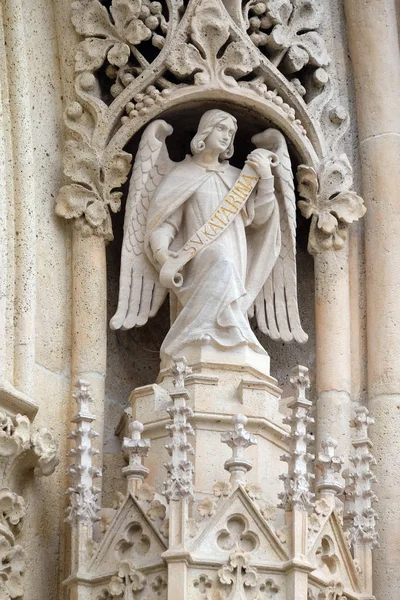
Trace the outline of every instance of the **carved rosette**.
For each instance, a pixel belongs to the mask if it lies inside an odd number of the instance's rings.
[[[105,6],[100,0],[76,0],[72,5],[72,22],[81,39],[75,54],[75,86],[77,98],[66,108],[65,119],[70,135],[64,150],[64,171],[70,181],[61,188],[56,203],[57,214],[74,222],[84,236],[97,235],[108,241],[113,237],[110,214],[121,209],[121,189],[130,171],[131,155],[123,149],[138,130],[164,111],[192,100],[224,98],[233,104],[246,105],[264,114],[288,137],[299,154],[299,193],[304,199],[299,206],[306,217],[312,217],[309,249],[314,253],[323,249],[336,249],[342,247],[347,225],[362,216],[365,210],[360,199],[351,189],[351,170],[345,155],[338,153],[337,148],[349,124],[346,108],[340,104],[337,94],[337,77],[324,40],[325,8],[316,0],[273,0],[243,3],[219,0],[190,0],[186,3],[176,0],[166,3],[148,0],[113,0]],[[344,180],[330,187],[332,171],[344,173]]]

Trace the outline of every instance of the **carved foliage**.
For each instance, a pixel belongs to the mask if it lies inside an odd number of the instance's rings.
[[[47,429],[42,428],[32,433],[31,423],[27,417],[19,414],[13,419],[0,411],[0,453],[1,479],[4,486],[10,475],[15,459],[23,453],[29,452],[33,458],[34,474],[39,477],[52,474],[59,461],[57,455],[58,446]],[[7,600],[21,597],[23,593],[23,575],[25,564],[23,548],[17,543],[17,537],[22,520],[26,513],[26,506],[23,498],[7,487],[4,487],[0,491],[0,596],[1,600]]]
[[[17,495],[7,488],[0,489],[0,598],[6,600],[22,597],[23,592],[22,577],[25,565],[24,552],[21,546],[16,543],[15,535],[18,531],[18,527],[26,512],[25,502],[22,497]]]
[[[323,8],[319,0],[266,0],[259,2],[249,2],[246,7],[249,27],[248,31],[251,39],[255,45],[262,49],[274,65],[286,75],[302,74],[305,68],[314,71],[328,65],[330,61],[328,53],[323,39],[318,31],[323,19]],[[295,86],[301,94],[305,93],[299,80],[296,78],[292,80]]]
[[[347,233],[347,225],[361,218],[366,211],[362,198],[350,189],[352,184],[352,170],[346,155],[342,154],[338,159],[330,159],[323,163],[317,173],[311,166],[301,165],[297,169],[298,188],[299,194],[303,199],[297,203],[304,217],[308,218],[312,217],[308,248],[309,252],[313,254],[326,250],[343,248]]]
[[[116,152],[104,163],[100,149],[86,139],[67,141],[64,152],[64,172],[74,183],[62,187],[57,198],[56,209],[57,214],[67,219],[75,219],[76,226],[87,236],[93,234],[102,236],[107,240],[113,239],[109,209],[117,213],[120,209],[122,192],[112,190],[121,186],[125,181],[129,171],[131,162],[131,155],[123,151]]]
[[[75,0],[72,5],[72,21],[77,32],[86,38],[78,46],[75,59],[75,68],[77,72],[95,72],[106,63],[108,67],[105,72],[109,78],[117,80],[111,88],[111,94],[116,97],[142,70],[145,63],[144,56],[135,48],[143,42],[151,40],[153,47],[162,48],[167,27],[165,19],[162,13],[162,3],[148,0],[112,0],[109,11],[99,0]]]
[[[4,476],[6,476],[7,469],[19,454],[25,451],[31,451],[34,461],[34,474],[39,477],[44,475],[47,476],[52,474],[59,462],[58,455],[58,446],[51,434],[46,428],[41,428],[37,431],[33,431],[28,417],[19,414],[13,419],[0,411],[0,460],[3,460]]]
[[[171,71],[180,78],[185,80],[189,77],[194,76],[194,84],[199,85],[205,85],[219,81],[228,86],[238,85],[236,79],[249,73],[260,63],[255,53],[241,41],[234,41],[230,39],[231,34],[229,22],[221,6],[214,0],[201,0],[188,26],[186,35],[181,34],[180,40],[168,57],[167,63]]]

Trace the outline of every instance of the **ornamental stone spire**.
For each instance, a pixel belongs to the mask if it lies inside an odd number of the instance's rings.
[[[314,456],[308,452],[308,444],[314,437],[307,432],[308,425],[315,421],[310,415],[312,404],[306,397],[306,391],[310,386],[308,368],[301,366],[296,366],[291,373],[290,381],[295,391],[295,397],[288,405],[292,412],[291,416],[284,419],[284,423],[290,425],[290,432],[287,437],[289,442],[289,453],[283,455],[280,459],[288,463],[288,472],[279,477],[284,483],[284,491],[278,495],[281,500],[280,506],[288,512],[294,508],[306,511],[313,506],[314,495],[310,489],[310,483],[314,476],[309,470],[309,462],[313,460]]]

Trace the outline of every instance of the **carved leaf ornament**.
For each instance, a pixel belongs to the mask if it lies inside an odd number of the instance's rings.
[[[298,189],[299,193],[302,198],[298,203],[298,207],[305,218],[312,218],[308,249],[311,254],[315,254],[320,251],[333,249],[337,250],[343,248],[347,233],[346,226],[362,217],[366,211],[362,198],[350,189],[352,182],[352,170],[346,155],[342,154],[338,159],[330,159],[323,164],[318,174],[313,167],[301,165],[297,169]]]
[[[322,22],[324,9],[319,0],[268,0],[259,2],[250,1],[247,5],[249,27],[248,31],[251,39],[256,46],[262,48],[273,64],[288,76],[298,73],[306,67],[315,69],[327,66],[330,60],[325,43],[318,30]],[[292,81],[298,88],[300,82],[296,79]]]
[[[120,211],[122,191],[111,191],[121,186],[125,181],[129,172],[131,161],[131,155],[123,151],[114,154],[106,164],[102,164],[100,153],[83,140],[79,141],[71,140],[66,143],[64,157],[64,172],[74,183],[62,187],[57,198],[56,213],[67,219],[76,219],[76,226],[82,230],[83,235],[89,235],[94,234],[102,236],[107,240],[113,240],[110,215],[107,206],[114,213]]]
[[[248,74],[260,63],[257,57],[244,43],[231,41],[220,57],[220,51],[228,41],[230,37],[230,26],[221,9],[214,0],[204,0],[197,7],[190,24],[188,43],[184,37],[171,53],[168,59],[167,63],[171,71],[179,77],[188,76],[194,74],[194,84],[199,85],[205,85],[220,80],[228,86],[234,86],[238,84],[235,78]]]
[[[165,30],[166,24],[162,14],[162,6],[160,2],[142,2],[142,0],[113,0],[110,7],[110,12],[97,0],[79,0],[72,3],[72,21],[77,32],[86,38],[78,46],[75,59],[75,67],[77,72],[94,71],[100,68],[106,60],[118,70],[125,67],[130,59],[132,47],[138,46],[143,42],[151,39],[154,46],[162,46],[161,36],[153,32],[159,27]],[[135,77],[130,72],[132,79],[128,78],[127,84]],[[108,70],[111,76],[112,71]]]

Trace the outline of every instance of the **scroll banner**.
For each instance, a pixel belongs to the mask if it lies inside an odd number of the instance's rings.
[[[180,250],[176,252],[176,256],[168,258],[161,268],[160,273],[160,283],[167,288],[178,288],[182,286],[183,282],[183,276],[179,271],[195,256],[221,235],[234,220],[243,208],[259,180],[258,176],[254,170],[250,165],[245,164],[236,182],[224,198],[206,223],[193,234]],[[266,149],[266,160],[270,161],[273,166],[277,165],[278,160],[276,155]]]

